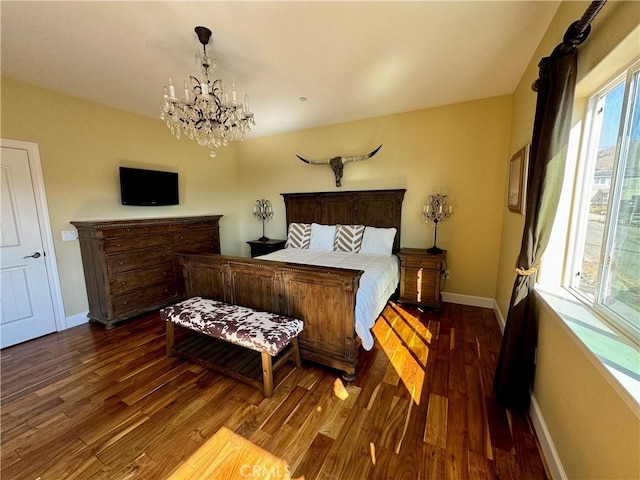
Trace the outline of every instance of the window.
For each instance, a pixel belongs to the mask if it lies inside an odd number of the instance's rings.
[[[577,226],[573,241],[572,278],[570,288],[620,330],[640,343],[640,86],[640,62],[636,62],[626,73],[600,89],[590,100],[583,143],[586,155],[580,176],[582,180],[577,189],[576,206]]]

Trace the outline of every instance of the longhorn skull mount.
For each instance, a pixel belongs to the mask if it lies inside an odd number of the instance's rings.
[[[308,160],[298,155],[296,155],[299,159],[308,164],[317,165],[322,165],[326,164],[330,165],[334,173],[336,182],[336,187],[341,187],[341,181],[343,174],[343,169],[345,164],[351,162],[368,159],[375,155],[380,149],[383,146],[381,145],[369,153],[364,155],[350,156],[338,156],[336,157],[318,160]]]

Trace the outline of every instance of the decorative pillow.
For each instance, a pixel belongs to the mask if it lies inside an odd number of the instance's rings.
[[[397,228],[380,228],[367,226],[364,231],[361,247],[359,253],[364,254],[370,254],[391,255],[393,252],[393,245]]]
[[[337,225],[336,228],[333,250],[354,253],[358,253],[361,247],[363,234],[365,229],[365,225]]]
[[[327,251],[332,251],[333,249],[336,227],[335,225],[323,225],[312,223],[311,228],[311,236],[309,248],[311,249]]]
[[[311,224],[299,223],[291,223],[289,226],[287,240],[285,248],[305,249],[309,248],[311,233]]]

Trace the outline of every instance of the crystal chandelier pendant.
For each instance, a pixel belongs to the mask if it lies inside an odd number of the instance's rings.
[[[273,209],[270,201],[265,199],[260,199],[255,202],[253,210],[253,214],[255,218],[262,222],[262,237],[257,240],[264,242],[268,241],[270,239],[265,236],[265,223],[269,221],[273,218]]]
[[[164,101],[160,118],[165,120],[171,133],[178,138],[183,134],[197,143],[210,149],[211,158],[216,156],[214,149],[226,146],[232,141],[242,140],[255,124],[254,115],[249,109],[248,95],[244,96],[244,102],[238,102],[235,81],[231,87],[231,94],[221,79],[211,80],[210,73],[216,65],[215,57],[205,50],[212,33],[207,27],[197,26],[195,31],[203,48],[202,52],[196,52],[196,59],[201,69],[200,78],[192,76],[184,83],[184,99],[178,98],[171,76],[168,85],[164,87]]]
[[[429,195],[422,210],[422,215],[425,222],[434,226],[434,237],[433,246],[426,250],[432,254],[440,254],[444,251],[437,246],[437,233],[439,224],[446,222],[453,214],[452,206],[449,202],[448,195],[437,194]]]

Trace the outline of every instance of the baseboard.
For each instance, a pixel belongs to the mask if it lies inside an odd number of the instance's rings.
[[[445,302],[463,305],[473,306],[485,308],[493,308],[494,300],[489,298],[458,294],[442,292],[442,300]]]
[[[71,328],[89,322],[88,315],[88,311],[85,311],[65,318],[66,327],[65,329]]]
[[[502,332],[503,333],[504,333],[505,325],[506,325],[506,321],[502,314],[496,301],[494,299],[493,305],[493,309],[495,314],[500,328]]]
[[[560,460],[559,456],[545,422],[534,395],[532,395],[529,413],[545,459],[551,476],[553,480],[560,479],[565,480],[568,478]]]

